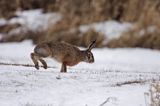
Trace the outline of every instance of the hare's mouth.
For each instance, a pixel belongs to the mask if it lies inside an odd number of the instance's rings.
[[[89,61],[89,63],[94,63],[94,60],[90,60],[92,61]]]

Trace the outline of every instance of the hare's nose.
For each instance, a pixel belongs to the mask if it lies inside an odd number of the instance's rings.
[[[90,60],[89,63],[94,63],[94,59],[92,60]]]

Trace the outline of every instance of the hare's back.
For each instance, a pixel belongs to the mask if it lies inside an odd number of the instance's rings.
[[[51,42],[48,44],[51,49],[51,50],[54,56],[55,55],[63,55],[74,56],[78,55],[80,50],[76,47],[67,43],[61,42],[57,42],[53,43]]]

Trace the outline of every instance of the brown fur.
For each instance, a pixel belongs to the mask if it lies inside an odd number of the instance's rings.
[[[42,58],[50,57],[53,58],[59,62],[62,63],[61,72],[67,72],[67,66],[73,66],[79,63],[80,62],[84,61],[89,63],[93,63],[94,62],[94,58],[92,53],[91,50],[94,46],[95,45],[95,41],[93,42],[89,45],[88,49],[83,51],[76,47],[67,43],[63,42],[49,42],[38,44],[34,49],[34,53],[31,53],[31,58],[35,65],[35,68],[38,69],[39,69],[39,66],[38,61],[40,61],[43,65],[44,68],[47,69],[47,65],[45,61]]]

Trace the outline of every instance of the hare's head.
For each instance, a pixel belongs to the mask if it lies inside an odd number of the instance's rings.
[[[87,50],[85,50],[85,62],[92,63],[94,62],[94,57],[92,52],[91,51],[94,46],[95,46],[96,40],[94,41],[88,46]]]

